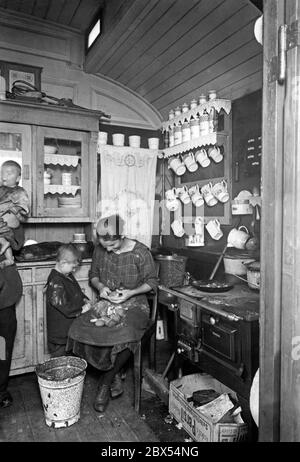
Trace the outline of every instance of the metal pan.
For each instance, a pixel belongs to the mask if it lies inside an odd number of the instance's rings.
[[[202,291],[207,292],[216,293],[221,292],[225,292],[230,290],[234,287],[233,284],[232,284],[211,279],[212,280],[192,280],[190,283],[192,286]]]

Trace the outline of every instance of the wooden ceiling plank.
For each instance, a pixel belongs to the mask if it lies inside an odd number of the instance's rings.
[[[51,2],[46,16],[45,19],[56,22],[59,22],[59,19],[60,13],[62,10],[64,6],[65,0],[51,0]]]
[[[81,31],[85,31],[90,25],[98,10],[101,8],[102,2],[99,2],[99,0],[82,0],[70,24],[71,27],[77,28],[81,30]]]
[[[181,98],[184,99],[185,97],[196,89],[210,82],[230,69],[235,68],[249,59],[261,52],[252,41],[239,46],[225,55],[219,56],[217,60],[212,64],[198,69],[194,74],[190,74],[188,79],[173,81],[173,84],[168,85],[168,81],[162,83],[163,91],[147,97],[149,101],[153,104],[158,104],[163,108],[166,101],[167,105],[170,101]],[[214,89],[218,91],[219,87]]]
[[[85,62],[85,68],[87,72],[93,73],[102,72],[102,67],[107,58],[113,45],[117,41],[130,29],[132,23],[143,11],[147,4],[147,0],[125,0],[128,7],[124,15],[120,17],[118,23],[115,24],[115,27],[102,35],[98,45],[90,50]]]
[[[46,17],[47,12],[49,9],[49,3],[54,0],[38,0],[34,5],[32,14],[33,16],[45,19]]]
[[[185,50],[181,55],[176,46],[172,46],[172,52],[171,63],[167,63],[167,72],[171,75],[183,66],[186,65],[187,59],[195,59],[199,52],[201,53],[202,40],[210,36],[213,32],[217,32],[216,36],[220,37],[219,29],[224,22],[234,14],[236,8],[241,7],[233,0],[228,0],[222,8],[217,8],[211,13],[203,23],[199,24],[198,32],[196,40],[197,45],[193,46],[191,40],[187,39],[187,34],[183,34],[183,39],[185,42]],[[127,79],[122,75],[120,80],[123,84],[128,85],[130,81],[128,77],[133,77],[132,72],[130,76],[130,69],[125,75]],[[198,50],[194,57],[193,54],[196,47]],[[139,69],[143,69],[144,65],[143,62]],[[172,71],[170,70],[170,66],[172,67]],[[157,79],[157,75],[155,75],[155,79]],[[231,3],[231,9],[229,4],[229,3]],[[212,44],[213,40],[211,40]]]
[[[225,97],[229,99],[234,99],[238,97],[238,93],[243,94],[241,93],[247,94],[247,86],[251,87],[251,91],[261,88],[262,71],[259,59],[257,62],[251,61],[254,65],[254,71],[253,76],[249,77],[247,74],[251,71],[248,69],[244,72],[243,78],[237,80],[242,83],[235,84],[233,80],[231,80],[231,86],[228,85],[225,92],[220,86],[220,90],[219,94],[221,97]],[[159,109],[162,115],[164,120],[167,120],[169,110],[180,105],[180,100],[170,102],[165,107]],[[212,81],[210,88],[214,87],[217,85],[222,85],[222,78]],[[194,92],[188,97],[193,98],[192,95],[199,94]],[[255,78],[258,78],[258,82],[255,82]],[[242,84],[243,80],[247,83]],[[247,81],[248,76],[249,78],[248,84]],[[232,74],[230,78],[232,79]],[[202,92],[202,86],[201,89]]]
[[[161,111],[167,106],[177,104],[181,104],[186,100],[192,99],[201,92],[207,93],[210,89],[214,89],[218,90],[229,84],[236,79],[240,79],[247,76],[254,71],[259,71],[262,67],[262,53],[251,56],[242,47],[239,52],[240,56],[240,60],[237,63],[234,56],[228,58],[230,68],[224,67],[224,63],[219,66],[218,72],[209,73],[209,71],[200,74],[189,81],[189,85],[176,90],[172,90],[161,98],[155,102],[150,101],[157,109]],[[242,57],[246,58],[242,61]]]
[[[240,30],[234,31],[231,35],[228,36],[221,34],[218,42],[210,39],[210,37],[205,38],[199,45],[192,56],[184,60],[185,67],[184,67],[177,71],[175,66],[172,73],[168,72],[160,76],[160,84],[145,92],[141,91],[140,94],[144,97],[148,98],[148,94],[155,98],[161,97],[165,91],[169,91],[170,88],[179,86],[183,82],[189,80],[191,76],[196,75],[214,65],[220,60],[237,50],[244,44],[251,42],[251,47],[257,52],[260,48],[259,44],[252,38],[253,28],[253,23],[251,22],[243,26]]]
[[[262,88],[263,76],[263,71],[261,66],[259,69],[254,69],[252,73],[236,80],[231,81],[230,84],[223,88],[218,91],[218,95],[222,98],[233,100]],[[169,111],[180,104],[180,101],[171,103],[159,112],[162,114],[163,120],[167,120]]]
[[[145,30],[147,26],[145,24],[153,14],[153,10],[159,10],[162,4],[159,0],[148,0],[145,6],[141,11],[139,15],[136,15],[135,19],[131,22],[131,26],[120,36],[116,38],[113,45],[110,50],[106,55],[101,69],[102,73],[109,74],[109,69],[111,69],[116,62],[123,57],[126,52],[128,48],[135,45],[136,41],[140,39],[140,36],[144,33],[140,30]]]
[[[164,1],[159,3],[149,14],[145,19],[128,39],[123,41],[123,45],[111,59],[109,65],[104,68],[104,72],[113,78],[117,78],[130,66],[147,54],[147,48],[151,47],[153,42],[158,40],[161,47],[165,47],[163,37],[172,26],[173,22],[175,22],[183,16],[199,2],[199,0],[192,0],[194,1],[185,2],[183,7],[181,2],[177,3]],[[161,27],[156,28],[161,23]]]
[[[227,98],[232,100],[236,99],[244,94],[248,94],[261,88],[263,84],[263,70],[254,71],[254,72],[247,76],[232,83],[224,88],[220,89],[219,94],[221,98]]]
[[[134,63],[140,59],[153,45],[155,43],[159,41],[163,46],[163,37],[172,26],[173,23],[178,21],[182,15],[192,7],[194,3],[190,1],[183,4],[181,0],[177,0],[176,2],[172,1],[170,6],[154,23],[144,34],[141,39],[132,47],[128,49],[127,53],[120,59],[114,68],[110,70],[109,75],[110,77],[123,83],[123,81],[127,81],[134,69]],[[170,3],[164,0],[163,5]]]
[[[249,11],[244,8],[240,9],[236,13],[229,16],[223,8],[217,10],[213,16],[209,16],[207,21],[203,24],[199,25],[200,33],[198,33],[198,39],[195,43],[195,33],[193,31],[194,39],[188,40],[191,46],[183,52],[178,52],[176,48],[181,49],[186,46],[183,39],[177,43],[178,47],[172,46],[163,57],[165,65],[156,70],[156,74],[143,85],[143,91],[137,88],[137,91],[144,95],[154,91],[155,88],[160,86],[162,79],[171,78],[183,68],[201,57],[216,45],[227,39],[227,37],[231,35],[250,22],[255,20],[255,17],[249,16]]]
[[[61,11],[59,19],[59,22],[66,25],[69,25],[77,9],[81,2],[81,0],[67,0],[67,1],[64,5]]]
[[[181,18],[180,22],[173,26],[164,38],[164,48],[161,47],[159,42],[152,47],[146,55],[151,59],[144,66],[140,66],[140,71],[136,72],[135,76],[130,81],[130,87],[135,89],[144,84],[145,81],[149,80],[162,68],[168,65],[168,57],[170,48],[173,47],[178,57],[179,51],[177,47],[181,42],[185,42],[186,49],[194,43],[187,37],[193,29],[194,33],[194,41],[197,41],[199,36],[199,27],[201,27],[201,23],[206,16],[211,13],[213,4],[212,2],[208,2],[202,1],[196,5],[196,7],[189,11],[186,15]],[[215,0],[215,5],[214,9],[220,6],[223,2],[223,0]]]
[[[2,6],[8,9],[11,9],[15,11],[18,11],[20,7],[20,0],[8,0],[1,2],[0,6]]]
[[[116,25],[120,22],[126,13],[127,10],[131,8],[133,3],[136,0],[122,0],[124,1],[116,0],[110,0],[104,2],[104,12],[103,25],[106,31],[112,31]]]

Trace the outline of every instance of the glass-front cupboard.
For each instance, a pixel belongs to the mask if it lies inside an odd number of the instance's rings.
[[[55,221],[72,222],[92,222],[95,216],[97,183],[97,143],[99,115],[96,111],[88,111],[57,107],[45,107],[41,105],[6,101],[0,103],[0,165],[7,160],[14,160],[22,166],[22,177],[20,185],[25,188],[30,198],[31,208],[29,222],[51,222]]]

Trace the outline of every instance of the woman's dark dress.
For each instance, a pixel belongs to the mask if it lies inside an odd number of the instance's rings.
[[[117,354],[127,348],[134,352],[137,344],[146,329],[149,319],[149,308],[146,295],[142,294],[132,297],[121,305],[128,308],[123,324],[112,327],[101,327],[97,326],[89,321],[94,316],[92,312],[87,312],[74,321],[69,331],[69,339],[68,346],[75,354],[84,358],[95,367],[101,370],[109,370],[113,365]],[[90,280],[97,276],[103,284],[113,290],[120,288],[134,289],[146,282],[155,291],[158,283],[154,261],[148,248],[137,240],[133,250],[118,254],[108,252],[99,245],[94,250],[90,275]]]

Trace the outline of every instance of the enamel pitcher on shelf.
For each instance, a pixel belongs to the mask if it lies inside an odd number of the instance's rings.
[[[238,249],[244,249],[247,241],[249,240],[250,236],[248,229],[244,226],[240,226],[238,229],[234,228],[229,232],[227,240],[228,244],[228,247],[234,247]],[[246,231],[247,232],[243,231],[242,230],[243,227]]]

